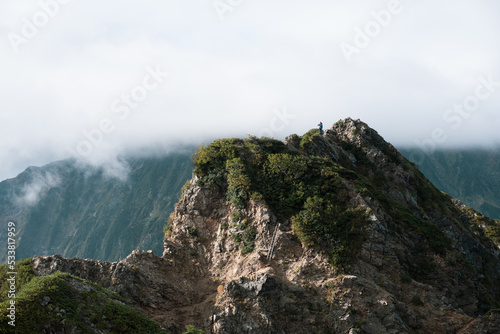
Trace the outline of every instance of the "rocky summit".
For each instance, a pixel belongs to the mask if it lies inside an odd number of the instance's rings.
[[[194,177],[184,188],[182,195],[164,230],[164,254],[160,258],[151,252],[137,251],[117,263],[57,256],[37,257],[17,265],[25,280],[18,285],[18,328],[27,328],[24,333],[299,333],[500,333],[500,223],[486,217],[436,189],[419,170],[364,122],[346,118],[320,134],[315,128],[302,136],[292,135],[283,142],[267,138],[221,139],[201,148],[193,155]],[[38,282],[52,279],[52,285],[63,284],[70,292],[63,298]],[[98,299],[97,309],[83,310],[75,300],[85,304],[90,295]],[[3,328],[7,328],[7,315],[4,301],[0,318]],[[29,315],[36,315],[37,323],[28,323]],[[132,310],[138,313],[131,322]]]

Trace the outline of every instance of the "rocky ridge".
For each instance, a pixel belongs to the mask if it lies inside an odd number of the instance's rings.
[[[98,283],[123,297],[126,303],[140,310],[172,333],[180,333],[185,325],[192,324],[210,333],[484,333],[499,331],[500,314],[496,311],[486,312],[500,305],[500,251],[478,224],[474,224],[459,203],[437,190],[422,174],[375,131],[359,120],[346,119],[338,122],[320,136],[314,130],[303,136],[289,136],[283,146],[273,143],[279,154],[324,158],[322,163],[337,167],[340,175],[339,193],[345,199],[344,210],[364,211],[363,220],[351,226],[346,240],[329,240],[330,244],[342,250],[342,245],[356,252],[348,262],[332,262],[332,255],[318,235],[310,243],[298,234],[297,220],[300,214],[285,217],[272,199],[258,195],[242,194],[243,206],[229,197],[227,158],[221,157],[224,167],[218,171],[224,176],[199,171],[185,190],[171,218],[162,258],[147,252],[135,252],[125,259],[114,263],[55,256],[33,258],[33,267],[36,275],[48,275],[59,270]],[[244,148],[261,145],[258,139],[249,138],[246,142],[232,141],[234,158],[248,159],[248,155],[263,153]],[[219,177],[210,184],[208,176]],[[283,168],[284,177],[292,173]]]

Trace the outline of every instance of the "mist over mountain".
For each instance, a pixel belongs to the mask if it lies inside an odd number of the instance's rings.
[[[162,237],[159,233],[178,199],[181,187],[192,174],[191,153],[176,153],[164,157],[136,158],[123,158],[119,168],[115,167],[112,173],[107,168],[84,165],[72,159],[55,162],[42,167],[30,167],[15,178],[6,180],[0,183],[0,218],[3,227],[9,221],[16,222],[18,234],[16,252],[18,259],[39,255],[61,254],[67,257],[76,256],[104,260],[117,260],[126,256],[134,249],[149,249],[160,255],[162,251]],[[0,232],[0,247],[6,247],[6,228]],[[7,260],[3,252],[0,256],[1,261]]]
[[[434,185],[443,191],[454,197],[459,199],[471,207],[494,219],[500,219],[500,178],[500,148],[492,149],[442,149],[436,150],[430,154],[414,154],[420,158],[414,161]],[[409,149],[400,149],[401,153],[411,160],[413,155],[413,150]]]
[[[63,257],[59,255],[37,257],[19,262],[14,269],[19,272],[17,328],[24,332],[141,333],[212,333],[216,334],[355,333],[420,334],[439,333],[468,334],[500,332],[500,221],[492,220],[439,190],[409,161],[373,129],[359,120],[346,119],[338,122],[321,134],[315,128],[301,136],[292,134],[284,142],[268,138],[220,139],[200,148],[193,157],[194,168],[191,180],[186,184],[165,229],[154,232],[165,240],[162,257],[150,251],[134,251],[127,257],[115,262]],[[61,187],[65,180],[42,172],[37,184],[23,193],[27,201],[36,202],[38,192]],[[158,170],[144,161],[130,163],[130,177],[133,182],[135,172],[145,177]],[[155,196],[158,182],[144,183],[144,191],[132,182],[129,187],[137,189],[138,196]],[[6,285],[0,286],[0,309],[8,304]],[[130,204],[129,212],[144,212],[144,206]],[[0,311],[0,325],[7,326],[8,314]],[[7,279],[7,268],[0,266],[0,279]]]

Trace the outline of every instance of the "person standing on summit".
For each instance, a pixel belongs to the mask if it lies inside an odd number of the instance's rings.
[[[320,121],[319,125],[318,123],[319,129],[319,134],[322,135],[323,133],[323,123]]]

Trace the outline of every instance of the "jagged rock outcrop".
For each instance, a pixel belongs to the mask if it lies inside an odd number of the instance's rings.
[[[199,152],[195,159],[200,165],[172,215],[162,258],[149,253],[135,253],[117,263],[55,257],[33,259],[35,273],[43,275],[59,270],[99,283],[123,296],[125,300],[164,326],[170,332],[179,334],[186,324],[192,324],[210,333],[474,333],[500,331],[497,312],[485,313],[500,305],[500,251],[485,231],[485,224],[476,224],[457,202],[439,191],[391,145],[363,122],[349,119],[339,122],[321,136],[313,131],[303,136],[290,136],[285,144],[268,140],[249,139],[220,142]],[[309,196],[311,184],[302,182],[312,175],[322,175],[324,179],[311,181],[322,196]],[[280,192],[274,191],[273,187],[282,187],[281,178],[290,180],[296,187]]]
[[[135,251],[126,258],[118,262],[109,262],[86,259],[74,258],[66,259],[60,256],[38,257],[33,259],[33,268],[36,274],[44,276],[60,271],[96,283],[109,290],[118,293],[127,304],[143,312],[151,318],[159,323],[170,332],[178,333],[184,328],[178,325],[183,323],[184,314],[188,313],[192,317],[197,304],[203,302],[207,294],[211,295],[215,294],[215,284],[209,280],[208,285],[211,289],[206,286],[206,281],[190,272],[190,263],[187,267],[178,259],[172,261],[157,256],[150,251]],[[198,308],[198,312],[205,312],[211,308],[203,304]]]

